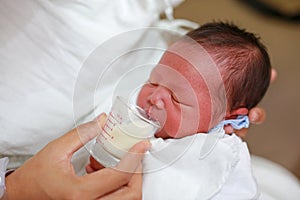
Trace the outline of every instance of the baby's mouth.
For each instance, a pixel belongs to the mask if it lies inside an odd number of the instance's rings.
[[[154,115],[153,116],[153,111],[152,107],[147,107],[149,108],[144,109],[150,120],[151,120],[157,121],[157,117],[156,119]]]
[[[149,117],[149,119],[155,121],[159,123],[160,127],[160,129],[162,129],[166,120],[166,115],[165,110],[158,110],[155,106],[151,106],[146,109],[145,110],[147,114]]]

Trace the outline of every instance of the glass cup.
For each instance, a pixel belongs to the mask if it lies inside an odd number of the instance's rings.
[[[155,134],[160,127],[159,123],[151,119],[145,111],[136,105],[126,103],[125,100],[118,96],[117,96],[114,102],[101,133],[97,136],[96,141],[91,151],[91,155],[99,162],[104,166],[107,167],[115,166],[120,160],[128,151],[133,145],[141,141],[153,138]]]

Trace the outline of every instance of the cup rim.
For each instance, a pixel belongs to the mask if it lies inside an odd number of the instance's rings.
[[[130,103],[129,101],[127,104],[124,98],[120,96],[116,96],[117,99],[121,102],[137,116],[148,123],[152,125],[158,129],[161,128],[159,121],[155,120],[156,121],[149,119],[148,119],[137,112],[134,108],[136,108],[140,111],[144,113],[145,113],[145,115],[149,116],[144,109],[143,109],[137,105],[135,104]]]

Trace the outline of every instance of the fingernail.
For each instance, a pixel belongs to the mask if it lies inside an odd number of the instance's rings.
[[[251,117],[251,121],[253,122],[257,122],[259,119],[259,115],[258,117],[257,113],[253,113]]]
[[[146,140],[143,142],[145,145],[145,151],[151,150],[150,149],[152,144],[151,144],[150,140]]]
[[[100,121],[105,119],[106,118],[106,114],[105,113],[101,113],[101,114],[95,117],[93,121]]]

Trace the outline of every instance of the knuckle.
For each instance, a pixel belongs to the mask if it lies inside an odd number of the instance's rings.
[[[120,178],[120,186],[126,185],[130,180],[128,176],[124,175],[123,174]]]

